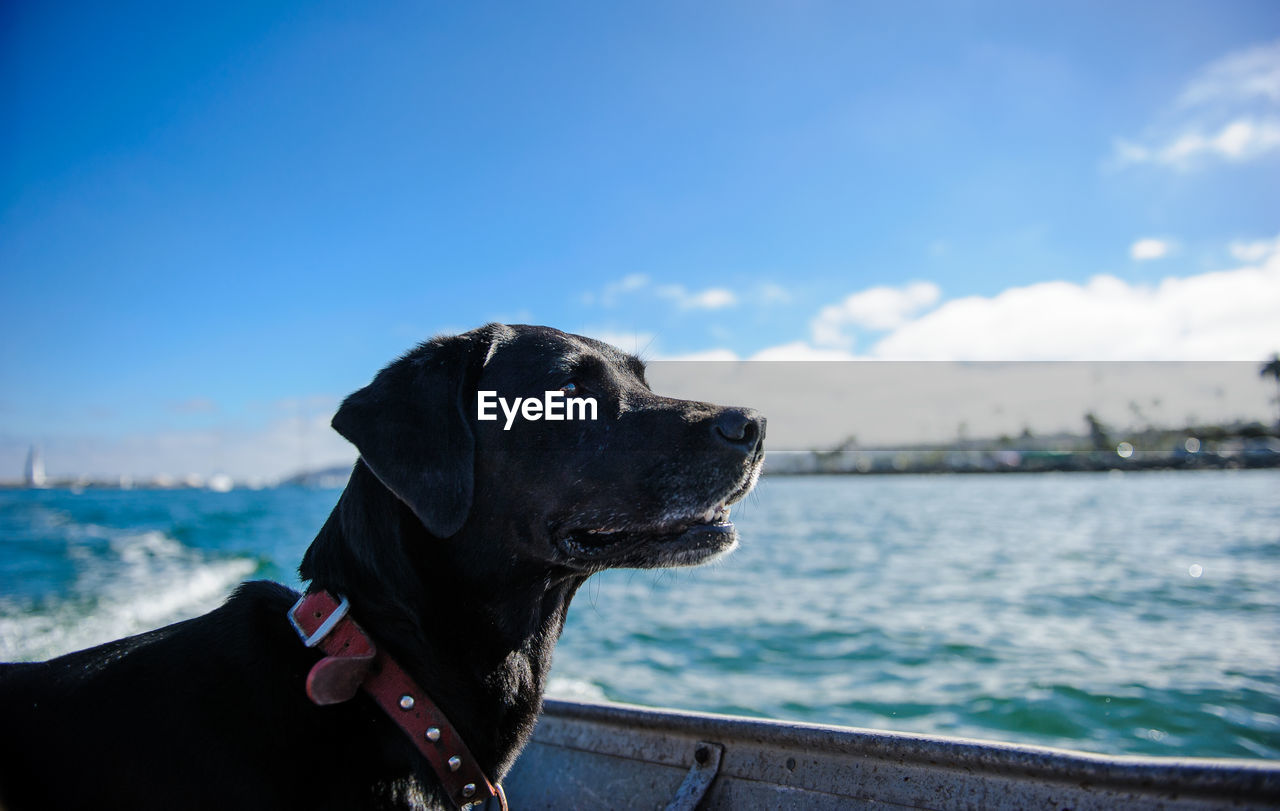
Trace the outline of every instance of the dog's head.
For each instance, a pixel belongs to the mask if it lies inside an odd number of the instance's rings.
[[[648,389],[643,362],[605,343],[544,327],[490,325],[462,335],[433,339],[382,370],[370,384],[346,399],[333,421],[334,428],[355,444],[368,468],[439,538],[496,534],[520,540],[517,555],[586,573],[609,567],[651,567],[699,564],[733,548],[738,541],[728,508],[752,488],[762,467],[765,420],[754,411],[662,397]]]

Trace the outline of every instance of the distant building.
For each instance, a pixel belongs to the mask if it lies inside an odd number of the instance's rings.
[[[43,459],[38,446],[32,445],[27,458],[24,473],[24,483],[29,488],[43,488],[46,484],[46,477]]]

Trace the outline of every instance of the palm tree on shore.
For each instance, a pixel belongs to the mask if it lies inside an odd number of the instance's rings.
[[[1278,411],[1280,411],[1280,353],[1276,353],[1260,368],[1259,373],[1262,378],[1271,377],[1276,381],[1277,387],[1277,397],[1276,399]],[[1280,419],[1277,419],[1277,425],[1280,426]]]

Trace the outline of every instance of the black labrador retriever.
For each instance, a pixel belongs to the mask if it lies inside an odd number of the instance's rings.
[[[332,425],[361,452],[349,483],[300,565],[308,593],[347,598],[351,618],[440,711],[481,772],[496,781],[508,770],[533,730],[557,640],[572,597],[588,576],[605,568],[680,566],[702,563],[731,549],[738,541],[727,508],[751,490],[762,466],[765,420],[753,411],[661,397],[648,389],[641,361],[601,342],[543,327],[489,325],[462,335],[433,339],[391,364],[341,405]],[[332,660],[307,647],[287,617],[300,595],[276,583],[243,584],[224,605],[207,615],[45,662],[0,665],[0,807],[7,809],[352,809],[447,808],[489,795],[472,781],[461,795],[447,781],[458,761],[434,762],[422,752],[440,744],[438,721],[411,739],[394,706],[378,705],[363,678],[386,675],[378,664],[322,707],[309,698],[310,675]],[[595,420],[581,407],[572,420],[535,419],[548,394],[596,401]],[[543,401],[539,407],[477,420],[478,392],[514,403],[515,396]]]

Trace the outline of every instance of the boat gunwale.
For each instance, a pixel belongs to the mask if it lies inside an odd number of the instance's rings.
[[[1038,745],[757,718],[615,703],[600,703],[545,699],[543,716],[569,721],[677,734],[682,737],[725,742],[740,741],[767,747],[791,748],[936,768],[1082,784],[1198,794],[1222,794],[1280,801],[1280,760],[1133,755],[1111,755]]]

